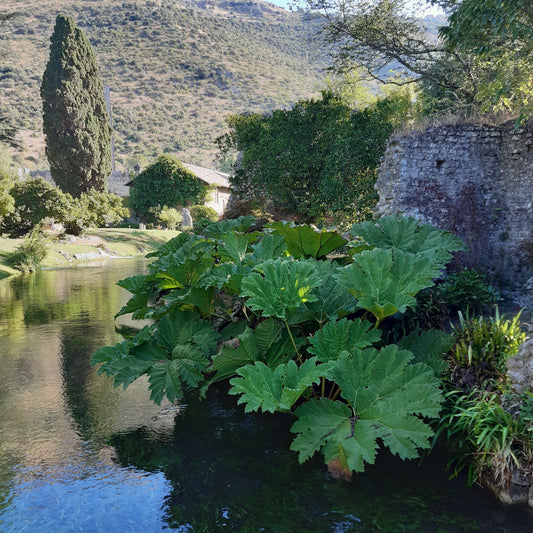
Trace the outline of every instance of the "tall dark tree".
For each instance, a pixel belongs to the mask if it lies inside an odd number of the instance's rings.
[[[105,101],[103,87],[94,52],[88,39],[76,25],[71,17],[58,15],[51,40],[50,57],[44,73],[41,88],[41,95],[43,103],[43,118],[46,141],[46,152],[52,176],[61,189],[76,196],[89,189],[106,190],[107,178],[111,171],[111,157],[110,153],[111,129]]]

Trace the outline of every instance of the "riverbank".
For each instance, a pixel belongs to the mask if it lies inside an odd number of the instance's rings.
[[[81,237],[67,236],[62,238],[58,235],[50,234],[51,241],[48,247],[48,255],[42,264],[43,268],[63,268],[110,258],[122,258],[143,256],[153,251],[179,233],[178,231],[160,230],[143,230],[127,228],[101,228],[89,230]],[[0,279],[20,273],[9,266],[6,258],[22,243],[23,239],[12,239],[0,238]]]

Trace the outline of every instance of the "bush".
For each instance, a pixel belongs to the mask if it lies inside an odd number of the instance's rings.
[[[163,206],[157,215],[158,221],[164,224],[168,230],[175,230],[182,221],[183,217],[181,213],[175,209]]]
[[[104,227],[115,226],[121,223],[125,217],[129,216],[129,210],[123,205],[122,198],[112,193],[98,191],[94,189],[81,194],[79,198],[70,199],[69,209],[63,220],[66,233],[77,236],[82,234],[88,227]]]
[[[14,210],[3,218],[2,229],[12,237],[19,237],[28,233],[40,223],[44,218],[52,218],[57,221],[64,221],[72,199],[69,195],[65,195],[59,188],[52,185],[41,178],[38,178],[15,184],[9,193],[14,198]]]
[[[484,274],[475,269],[463,269],[462,271],[456,272],[449,275],[439,287],[440,295],[446,303],[449,309],[453,311],[469,311],[476,314],[482,313],[488,307],[497,304],[500,299],[499,292],[488,283]]]
[[[47,245],[49,241],[37,230],[33,230],[24,240],[22,244],[8,257],[8,263],[16,269],[26,273],[33,272],[39,269],[42,262],[47,257]]]
[[[202,205],[194,205],[189,208],[189,210],[194,223],[200,219],[207,219],[212,222],[216,222],[219,218],[217,212],[213,208]]]

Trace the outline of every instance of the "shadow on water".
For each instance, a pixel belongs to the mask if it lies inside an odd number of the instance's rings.
[[[143,428],[113,436],[110,441],[117,454],[117,461],[124,466],[131,466],[152,472],[163,472],[172,489],[166,499],[166,521],[171,528],[186,527],[189,531],[294,532],[392,532],[454,533],[475,531],[500,533],[509,532],[529,532],[533,523],[533,514],[526,508],[510,510],[493,499],[491,495],[479,488],[466,489],[464,479],[447,482],[443,458],[435,456],[420,463],[400,461],[384,452],[378,459],[378,464],[348,483],[331,479],[320,458],[299,466],[296,454],[289,450],[291,416],[246,414],[220,387],[211,392],[205,401],[192,400],[176,417],[174,428],[163,435],[153,433]]]

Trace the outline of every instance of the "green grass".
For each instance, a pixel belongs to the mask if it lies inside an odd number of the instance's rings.
[[[59,242],[56,238],[48,247],[48,255],[42,264],[43,268],[62,268],[70,266],[76,266],[88,260],[83,258],[76,259],[74,255],[85,254],[101,254],[101,249],[109,255],[101,255],[101,259],[107,259],[111,256],[118,257],[134,257],[142,256],[153,251],[179,233],[178,231],[158,230],[146,230],[115,228],[106,228],[90,230],[83,236],[72,242]],[[8,265],[7,258],[22,243],[23,239],[10,239],[0,238],[0,279],[19,273]],[[90,238],[99,238],[94,243],[90,242]],[[96,259],[90,259],[92,263]]]

